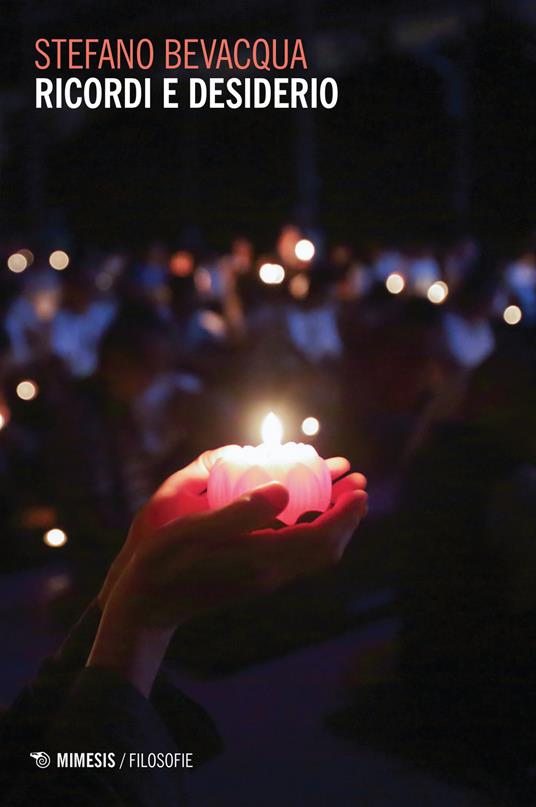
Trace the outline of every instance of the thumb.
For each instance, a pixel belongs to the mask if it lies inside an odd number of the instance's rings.
[[[287,505],[289,497],[288,491],[281,483],[273,481],[262,485],[249,491],[230,504],[220,509],[204,514],[204,526],[207,531],[214,532],[215,537],[223,537],[247,533],[267,527]]]

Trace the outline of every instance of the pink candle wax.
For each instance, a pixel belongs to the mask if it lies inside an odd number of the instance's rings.
[[[292,442],[281,444],[282,429],[278,418],[271,413],[265,419],[262,430],[263,442],[260,446],[229,447],[213,468],[209,477],[207,489],[209,506],[213,509],[223,507],[247,491],[259,485],[272,481],[280,481],[289,490],[289,503],[278,518],[286,524],[294,524],[302,513],[309,511],[324,512],[330,504],[332,487],[330,474],[326,463],[311,445]]]

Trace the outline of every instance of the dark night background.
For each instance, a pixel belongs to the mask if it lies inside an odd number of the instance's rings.
[[[0,0],[0,510],[5,511],[0,558],[0,623],[5,631],[0,699],[10,700],[95,593],[136,512],[165,478],[209,446],[257,441],[257,413],[280,411],[287,439],[309,439],[324,457],[341,454],[368,477],[370,510],[339,565],[252,603],[180,626],[169,655],[175,683],[206,706],[222,729],[226,750],[193,781],[194,803],[212,807],[323,807],[331,803],[347,807],[526,807],[535,804],[536,497],[536,1],[374,0],[202,0],[183,2]],[[157,47],[166,37],[303,38],[312,77],[334,76],[339,85],[339,104],[332,110],[161,110],[157,89],[163,73],[156,60],[151,110],[35,110],[34,41],[39,37],[151,38]],[[303,428],[312,416],[319,431]]]
[[[533,135],[536,111],[532,102],[536,65],[536,45],[529,3],[387,3],[299,2],[170,4],[166,9],[128,3],[43,3],[2,2],[1,89],[4,99],[2,121],[2,227],[21,231],[51,223],[46,218],[61,215],[78,240],[107,246],[158,237],[174,240],[189,226],[202,227],[213,245],[223,247],[230,232],[240,228],[266,244],[279,224],[290,217],[325,227],[332,239],[347,239],[359,245],[374,238],[442,240],[464,229],[488,237],[501,229],[500,239],[510,244],[526,234],[535,200],[535,163]],[[312,76],[334,75],[340,84],[340,99],[336,109],[303,114],[281,110],[235,111],[161,110],[155,97],[151,111],[33,111],[33,42],[38,35],[73,35],[81,31],[87,36],[152,37],[155,41],[166,36],[305,36]],[[154,69],[155,88],[161,73]]]

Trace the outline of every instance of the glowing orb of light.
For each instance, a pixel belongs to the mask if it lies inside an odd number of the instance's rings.
[[[304,238],[298,241],[295,246],[295,254],[297,259],[304,262],[308,262],[311,261],[315,254],[315,247],[312,241],[308,239]]]
[[[53,528],[44,533],[43,540],[46,545],[52,548],[58,548],[65,545],[68,539],[66,533],[62,529],[58,528]]]
[[[400,274],[395,272],[390,274],[386,279],[385,284],[387,291],[392,294],[396,295],[400,293],[404,290],[406,284],[404,277]]]
[[[179,250],[172,255],[170,259],[169,267],[172,274],[178,277],[188,277],[194,272],[194,259],[192,253],[185,250]]]
[[[7,265],[9,270],[14,273],[20,273],[24,271],[28,267],[29,263],[27,257],[21,252],[17,252],[10,255],[7,260]]]
[[[70,260],[69,256],[65,251],[61,250],[55,250],[50,254],[49,259],[49,265],[57,271],[62,271],[66,269],[69,265]]]
[[[259,270],[259,276],[262,282],[268,285],[278,285],[282,283],[285,277],[285,270],[281,265],[272,263],[264,263]]]
[[[301,426],[303,433],[308,436],[313,436],[318,433],[320,428],[320,424],[317,418],[310,416],[304,419]]]
[[[429,288],[427,292],[427,296],[428,300],[434,304],[438,305],[443,303],[446,299],[448,295],[448,288],[447,284],[443,281],[435,281]]]
[[[522,312],[519,306],[515,305],[510,305],[505,308],[503,314],[503,318],[505,322],[509,325],[516,325],[521,321],[522,317]]]
[[[19,383],[16,388],[16,393],[18,397],[22,400],[26,401],[30,401],[34,399],[38,394],[38,385],[33,381],[28,379],[20,382]]]

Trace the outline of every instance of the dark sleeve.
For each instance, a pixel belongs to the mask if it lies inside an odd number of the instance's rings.
[[[22,690],[0,721],[0,791],[5,788],[4,778],[12,780],[21,759],[26,759],[31,751],[38,749],[42,743],[42,739],[61,707],[78,674],[84,667],[96,634],[100,618],[100,610],[95,600],[88,608],[56,653],[42,663],[34,680]]]
[[[184,759],[180,754],[192,752],[187,748],[178,748],[152,704],[131,685],[113,671],[96,668],[86,668],[78,676],[71,691],[38,751],[45,751],[51,762],[46,768],[39,768],[30,756],[25,761],[26,773],[9,793],[6,804],[16,806],[73,804],[80,805],[133,805],[141,807],[156,805],[163,807],[182,804],[182,775]]]
[[[176,745],[180,748],[185,748],[193,753],[196,767],[212,758],[221,752],[223,748],[222,738],[214,722],[211,717],[202,706],[190,698],[174,683],[172,670],[164,664],[158,674],[151,695],[151,703],[165,724]]]
[[[84,682],[93,672],[84,669],[100,620],[100,610],[95,602],[87,610],[56,653],[43,662],[34,681],[22,691],[0,720],[0,796],[10,790],[15,782],[23,781],[34,764],[29,754],[42,749],[47,735],[56,730],[58,714],[69,703],[79,703],[85,689],[80,693],[80,681]],[[164,670],[157,677],[151,698],[153,708],[144,698],[141,708],[149,709],[156,719],[164,721],[166,732],[174,738],[175,747],[193,753],[196,766],[221,750],[221,741],[213,722],[202,707],[189,699],[175,686]],[[86,775],[83,770],[77,772],[77,780],[82,780]],[[131,702],[141,697],[135,690],[131,697]],[[69,695],[76,680],[77,688]]]

